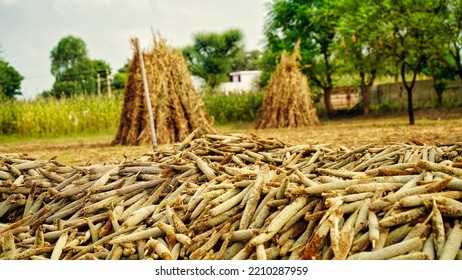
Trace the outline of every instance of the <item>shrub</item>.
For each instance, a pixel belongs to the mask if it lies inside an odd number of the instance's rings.
[[[202,96],[208,112],[213,119],[220,124],[224,124],[232,122],[252,122],[256,120],[257,114],[263,99],[263,93],[259,92],[245,93],[233,93],[227,94],[211,92],[207,92]]]

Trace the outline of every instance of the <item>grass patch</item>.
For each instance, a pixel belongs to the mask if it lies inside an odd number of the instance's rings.
[[[238,122],[252,122],[256,120],[257,114],[263,100],[263,93],[259,92],[241,94],[237,93],[232,93],[228,94],[207,92],[202,96],[203,100],[210,116],[214,119],[215,123],[222,124]]]

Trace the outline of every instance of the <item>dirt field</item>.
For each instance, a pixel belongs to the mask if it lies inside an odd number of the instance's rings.
[[[408,119],[406,115],[390,117],[372,118],[358,118],[342,120],[322,121],[321,126],[292,129],[285,129],[257,130],[252,129],[252,124],[239,125],[219,128],[221,134],[238,133],[254,133],[262,137],[274,137],[288,144],[328,144],[334,146],[356,147],[367,143],[386,144],[392,142],[404,142],[412,138],[429,145],[454,143],[462,141],[462,110],[441,112],[429,111],[416,113],[416,124],[412,126],[408,125]],[[110,146],[113,136],[97,136],[92,138],[74,138],[68,139],[64,138],[47,140],[0,142],[0,153],[7,153],[18,152],[27,154],[38,159],[48,159],[57,156],[57,160],[64,164],[77,165],[83,165],[91,163],[120,162],[126,158],[132,159],[152,150],[150,146],[138,146],[134,147]]]

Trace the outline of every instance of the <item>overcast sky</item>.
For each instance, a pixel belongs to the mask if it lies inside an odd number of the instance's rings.
[[[267,0],[0,0],[0,55],[25,77],[22,83],[22,91],[25,98],[32,98],[38,93],[51,88],[54,80],[50,73],[50,53],[62,37],[72,34],[81,38],[86,42],[90,59],[103,59],[109,63],[114,74],[132,55],[130,37],[138,37],[143,47],[149,47],[152,36],[151,30],[158,32],[174,47],[182,47],[193,42],[192,35],[200,31],[221,32],[231,28],[239,28],[244,32],[246,50],[262,49],[263,31]]]

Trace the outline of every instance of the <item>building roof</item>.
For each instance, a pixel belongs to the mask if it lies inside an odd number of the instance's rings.
[[[256,74],[260,74],[263,72],[260,70],[243,70],[241,71],[237,71],[229,73],[230,76],[243,75]]]

